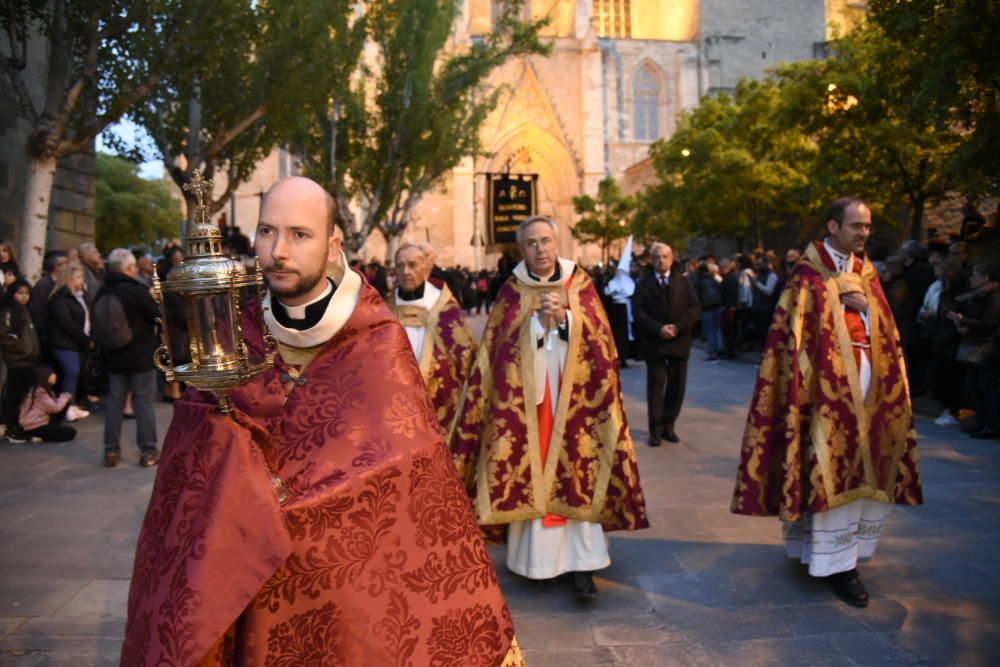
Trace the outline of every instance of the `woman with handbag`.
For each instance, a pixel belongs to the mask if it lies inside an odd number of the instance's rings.
[[[1000,266],[979,264],[973,268],[970,280],[970,291],[956,298],[955,304],[958,308],[948,313],[962,337],[956,357],[958,362],[969,366],[968,387],[974,401],[978,428],[971,432],[971,437],[979,439],[1000,439]]]
[[[94,346],[90,336],[90,311],[84,296],[85,279],[83,269],[79,264],[69,264],[60,273],[49,299],[48,310],[47,340],[60,371],[59,393],[70,393],[75,399],[83,355]],[[66,421],[72,421],[90,416],[89,412],[77,406],[74,401],[66,411]]]

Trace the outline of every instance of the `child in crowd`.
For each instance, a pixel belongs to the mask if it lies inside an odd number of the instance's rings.
[[[40,349],[39,342],[28,306],[31,298],[31,287],[26,280],[16,280],[8,286],[0,312],[0,350],[7,371],[0,404],[6,435],[10,438],[23,441],[18,422],[20,405],[33,381],[35,364],[39,361]]]
[[[66,442],[75,438],[76,430],[72,427],[61,424],[50,424],[51,415],[62,413],[69,406],[72,396],[68,391],[57,396],[53,388],[57,380],[55,372],[49,366],[38,366],[35,370],[32,383],[21,405],[20,414],[20,424],[24,437],[34,442]]]

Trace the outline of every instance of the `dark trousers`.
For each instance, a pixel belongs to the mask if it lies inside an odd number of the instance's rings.
[[[977,423],[981,426],[1000,432],[1000,362],[993,362],[969,368],[966,373],[966,379],[970,393],[974,402]]]
[[[120,451],[120,440],[124,408],[128,391],[132,391],[134,412],[137,422],[137,445],[142,453],[157,452],[157,443],[155,415],[156,369],[128,375],[109,373],[109,392],[105,417],[104,444],[105,452]]]
[[[954,360],[958,345],[955,341],[943,340],[934,342],[934,352],[929,360],[928,375],[928,385],[931,389],[932,396],[941,403],[953,416],[957,417],[961,408],[965,407],[966,385],[965,377],[967,369]]]
[[[628,318],[628,307],[623,303],[611,302],[607,313],[618,355],[620,361],[625,362],[630,356],[630,344],[628,336],[629,327]]]
[[[729,358],[735,357],[737,345],[737,313],[736,308],[724,308],[722,319],[722,331],[725,351],[724,352],[725,356]]]
[[[75,428],[60,424],[53,424],[51,423],[38,428],[25,431],[24,434],[27,437],[38,437],[44,442],[65,442],[73,440],[77,433]]]
[[[61,350],[57,349],[52,351],[56,361],[59,373],[58,393],[70,393],[75,403],[77,396],[78,383],[81,367],[81,354],[76,350]]]
[[[646,360],[647,374],[647,401],[650,441],[656,443],[664,432],[673,429],[684,399],[688,360],[676,357],[662,357]]]
[[[754,341],[763,349],[765,345],[773,315],[773,311],[751,311],[751,315],[753,326]]]
[[[31,367],[7,367],[7,380],[3,388],[2,397],[2,414],[4,423],[9,431],[14,429],[18,426],[19,420],[20,406],[32,383],[35,370]]]

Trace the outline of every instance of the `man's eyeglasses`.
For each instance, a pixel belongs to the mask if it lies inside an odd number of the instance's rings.
[[[550,237],[544,237],[540,239],[533,239],[526,242],[525,245],[529,248],[533,250],[537,250],[540,248],[548,248],[554,243],[554,239]]]

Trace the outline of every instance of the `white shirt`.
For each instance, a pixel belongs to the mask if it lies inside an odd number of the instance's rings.
[[[830,244],[828,239],[824,239],[824,247],[830,255],[839,272],[848,272],[853,270],[853,253],[847,254],[842,253],[834,249]],[[860,315],[862,319],[868,336],[871,334],[870,327],[870,321],[868,312],[866,311],[860,311]],[[846,311],[846,305],[842,305],[842,311]]]
[[[425,282],[423,295],[420,299],[414,300],[400,300],[398,287],[396,293],[396,302],[400,305],[417,306],[430,310],[440,297],[442,291],[438,288],[429,282]],[[407,326],[403,326],[416,358],[419,362],[423,351],[423,347],[426,336],[426,326],[417,327]]]

